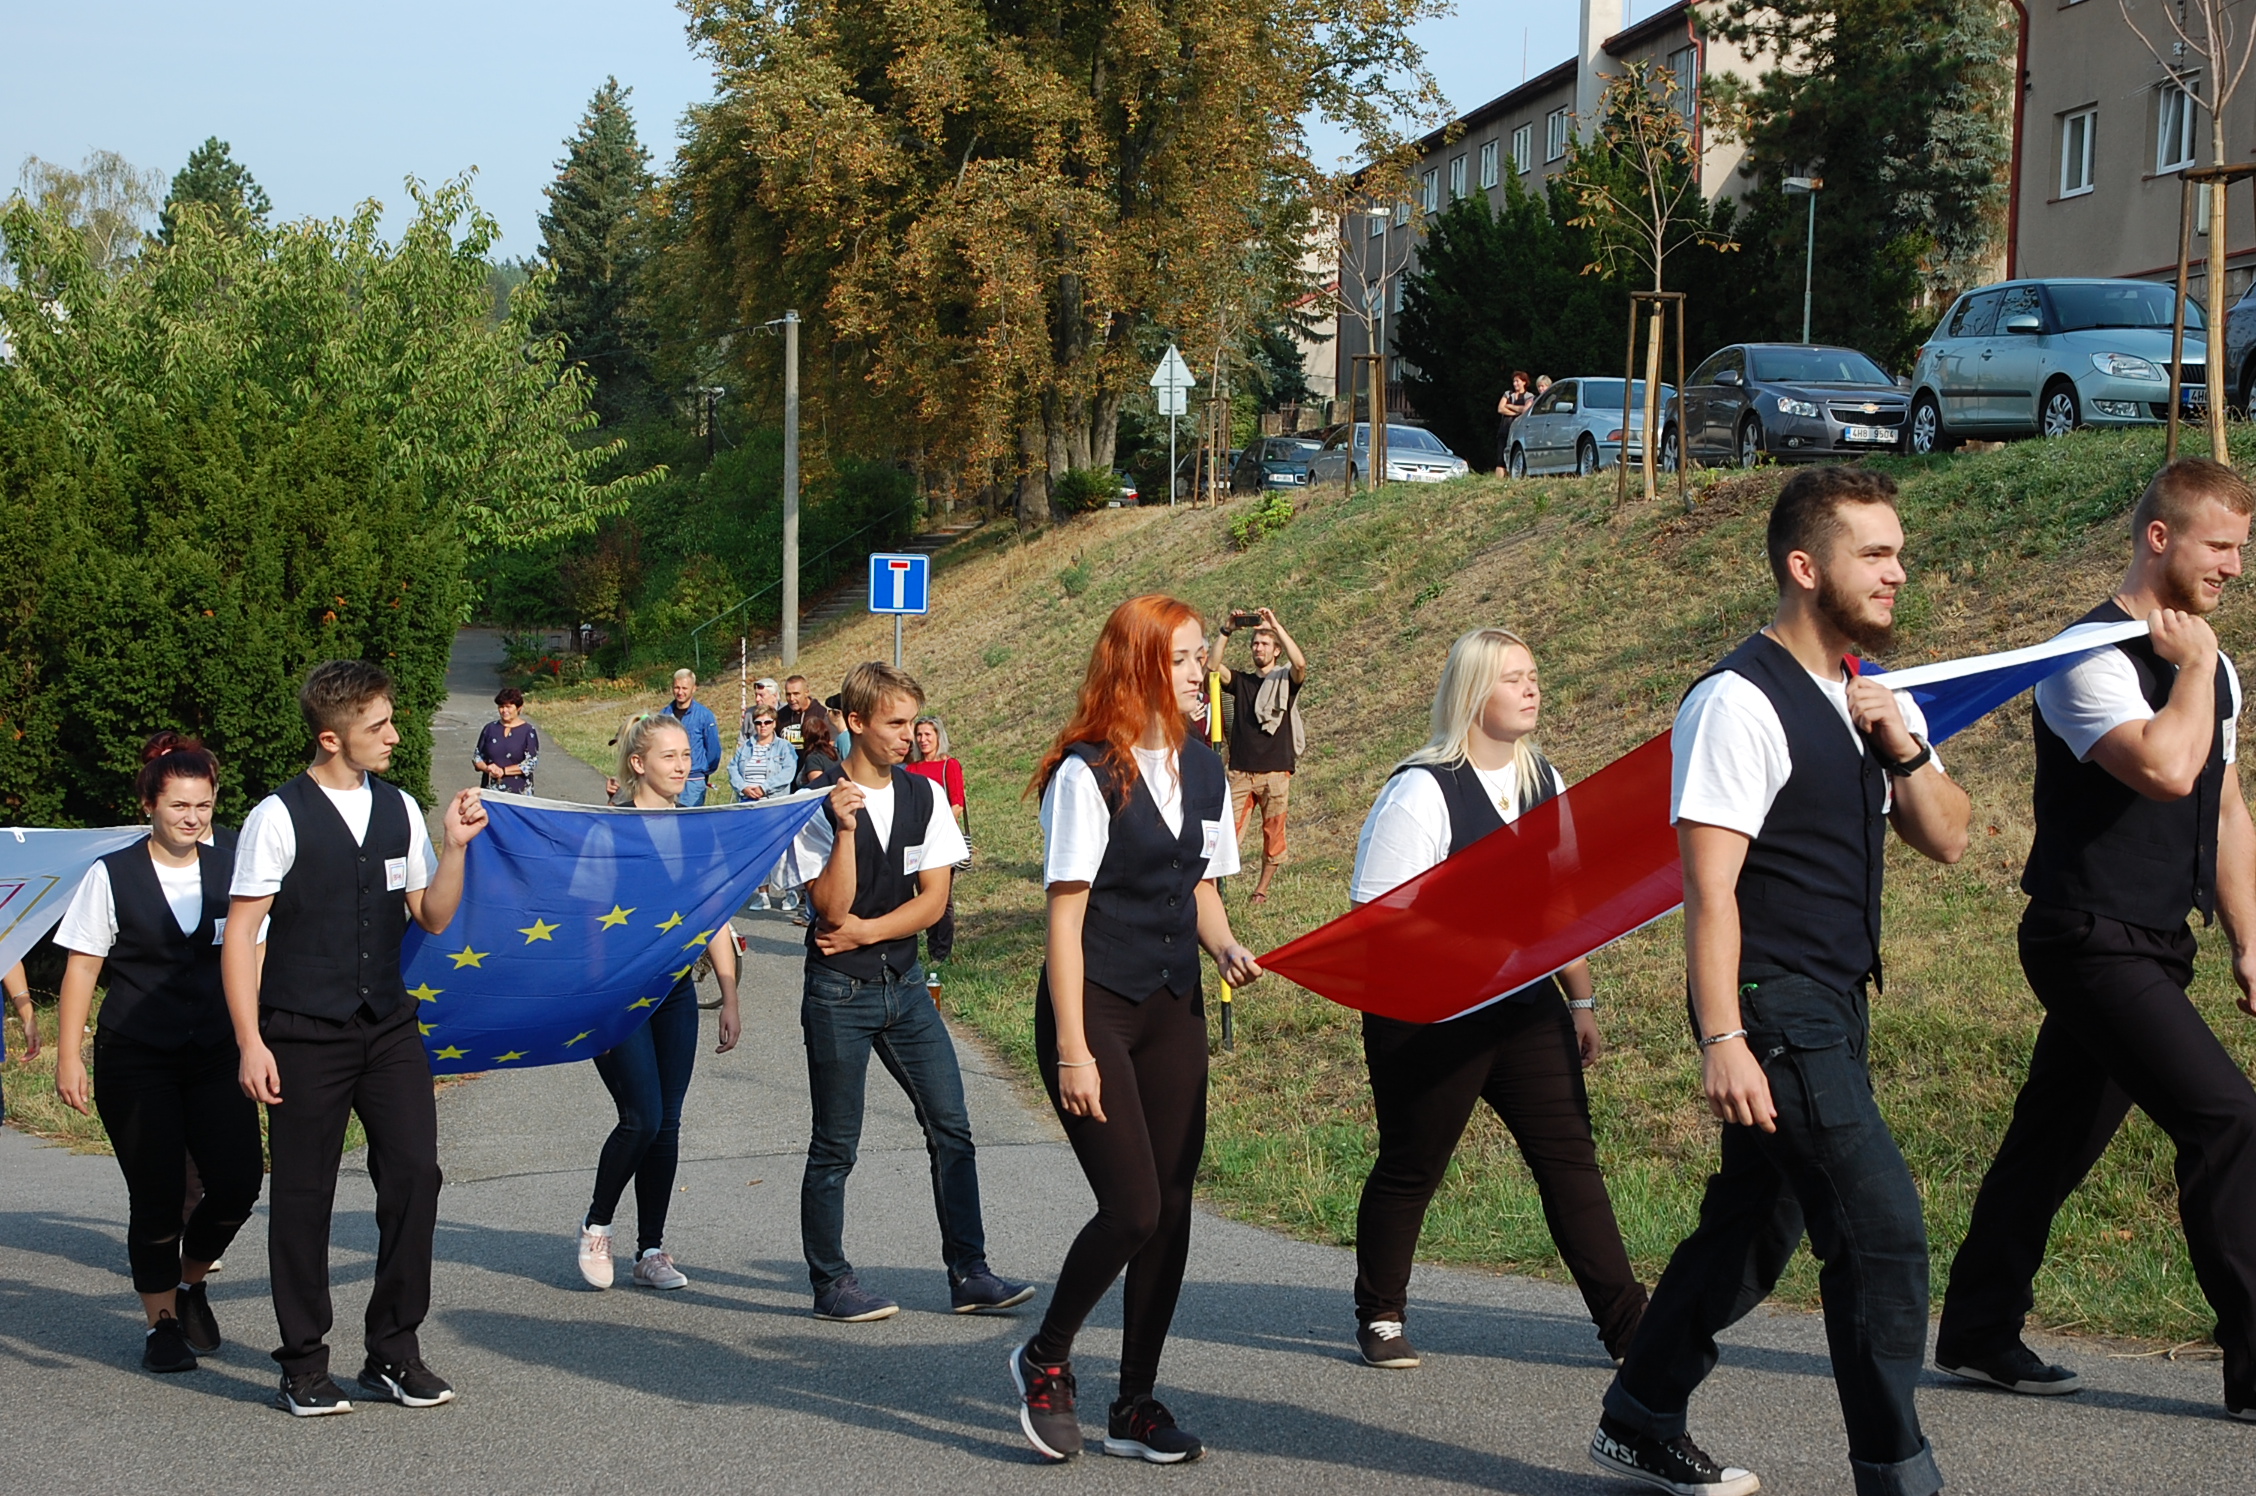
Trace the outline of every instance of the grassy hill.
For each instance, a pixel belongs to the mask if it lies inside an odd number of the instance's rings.
[[[1258,952],[1342,912],[1356,831],[1388,768],[1423,737],[1431,690],[1447,646],[1466,627],[1502,623],[1534,641],[1545,679],[1544,744],[1572,780],[1664,729],[1686,683],[1769,615],[1773,594],[1761,553],[1762,524],[1780,475],[1759,471],[1706,483],[1690,515],[1671,504],[1615,506],[1610,481],[1472,479],[1367,495],[1311,494],[1288,529],[1242,553],[1229,548],[1228,523],[1242,508],[1108,511],[1035,536],[983,533],[943,558],[932,617],[909,625],[906,661],[949,723],[969,776],[979,866],[961,883],[959,953],[947,972],[947,1005],[1030,1071],[1031,1003],[1042,938],[1039,831],[1023,793],[1036,756],[1065,718],[1100,621],[1125,596],[1166,589],[1213,615],[1225,606],[1273,605],[1312,660],[1304,701],[1310,746],[1294,788],[1292,859],[1265,909],[1249,908],[1245,878],[1227,892],[1237,932]],[[2025,697],[1950,743],[1942,755],[1976,800],[1975,848],[1954,869],[1894,856],[1886,911],[1889,990],[1874,1003],[1877,1091],[1924,1191],[1939,1293],[1980,1176],[2003,1129],[2040,1013],[2014,960],[2018,873],[2029,841],[2029,708]],[[1911,573],[1896,664],[2033,643],[2079,614],[2109,590],[2126,555],[2123,516],[2160,457],[2160,435],[2086,435],[1975,456],[1889,463],[1901,480]],[[1204,1196],[1218,1208],[1310,1238],[1346,1243],[1374,1137],[1354,1014],[1272,978],[1238,1000],[1236,1052],[1217,1053]],[[1673,916],[1594,961],[1608,1056],[1590,1078],[1601,1149],[1633,1257],[1649,1279],[1691,1224],[1715,1147],[1685,1026],[1680,928]],[[2192,1341],[2211,1323],[2184,1258],[2167,1139],[2135,1117],[2062,1218],[2037,1311],[2052,1327]],[[1429,1220],[1423,1251],[1432,1259],[1559,1275],[1532,1184],[1502,1127],[1480,1114]],[[565,745],[599,758],[621,709],[616,693],[537,700],[533,715]],[[890,624],[859,619],[808,648],[802,664],[823,695],[855,659],[890,656]],[[2208,933],[2195,998],[2244,1063],[2256,1057],[2256,1027],[2233,1010],[2219,936]],[[2248,605],[2233,599],[2218,620],[2228,650],[2256,647]],[[1786,1291],[1815,1296],[1806,1254]],[[1417,980],[1417,952],[1404,952],[1404,981]]]

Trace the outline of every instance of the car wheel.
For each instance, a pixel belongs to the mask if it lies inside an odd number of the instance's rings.
[[[1743,468],[1755,467],[1762,455],[1762,430],[1759,418],[1750,415],[1739,428],[1737,451],[1738,465]]]
[[[1599,471],[1599,457],[1595,442],[1591,437],[1585,434],[1577,445],[1576,472],[1578,476],[1589,476]]]
[[[1524,448],[1516,443],[1510,448],[1506,462],[1506,471],[1508,476],[1515,479],[1523,479],[1528,475]]]
[[[1678,434],[1674,428],[1667,428],[1662,432],[1657,460],[1661,472],[1674,473],[1678,470],[1681,460]]]
[[[2039,428],[2042,436],[2049,438],[2063,436],[2081,427],[2080,405],[2073,385],[2063,379],[2046,388],[2040,410]]]
[[[1943,425],[1939,404],[1933,395],[1923,392],[1914,400],[1907,423],[1906,448],[1913,455],[1933,455],[1950,452],[1958,443],[1949,436]]]

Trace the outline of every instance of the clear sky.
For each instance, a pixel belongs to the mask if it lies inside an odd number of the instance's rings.
[[[268,192],[280,217],[341,216],[370,196],[397,208],[406,175],[435,181],[476,166],[476,198],[502,223],[505,255],[535,253],[543,190],[588,98],[609,74],[632,87],[636,121],[659,166],[668,161],[682,111],[710,93],[710,71],[687,45],[681,14],[669,0],[393,0],[371,5],[248,0],[192,5],[176,0],[117,0],[79,6],[8,0],[0,27],[7,64],[0,90],[0,191],[11,185],[27,154],[72,166],[101,147],[170,176],[207,135],[223,137]],[[1424,24],[1417,34],[1453,107],[1472,107],[1567,58],[1578,43],[1575,0],[1459,0],[1459,14]],[[1320,163],[1351,151],[1353,142],[1321,129],[1311,139]],[[1630,0],[1629,15],[1649,14],[1668,0]]]

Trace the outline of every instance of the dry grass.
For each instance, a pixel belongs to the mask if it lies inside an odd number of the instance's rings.
[[[1311,494],[1288,530],[1242,554],[1227,546],[1228,511],[1108,511],[1026,539],[991,530],[943,558],[933,617],[909,624],[906,661],[950,724],[968,771],[979,863],[959,894],[960,950],[947,976],[950,1006],[1023,1067],[1031,1063],[1031,999],[1040,952],[1039,836],[1023,791],[1038,754],[1064,718],[1101,619],[1124,596],[1166,589],[1213,613],[1227,605],[1273,605],[1309,653],[1308,752],[1295,785],[1291,861],[1262,910],[1229,893],[1240,938],[1265,950],[1341,912],[1356,833],[1387,768],[1420,739],[1441,656],[1464,628],[1501,622],[1533,640],[1546,675],[1545,745],[1571,777],[1584,776],[1665,727],[1685,684],[1769,614],[1760,532],[1777,475],[1757,472],[1708,484],[1691,516],[1666,504],[1614,506],[1608,481],[1474,479],[1372,495]],[[1926,1197],[1938,1293],[1980,1177],[2005,1123],[2039,1015],[2014,962],[2015,882],[2028,842],[2028,704],[2021,700],[1951,742],[1943,756],[1977,801],[1977,847],[1954,869],[1896,856],[1887,899],[1888,992],[1875,1002],[1875,1084]],[[2035,642],[2104,596],[2121,562],[2117,518],[2156,459],[2160,438],[2087,436],[1954,460],[1898,463],[1915,581],[1904,602],[1903,663]],[[1346,1243],[1374,1138],[1353,1014],[1278,980],[1239,999],[1236,1053],[1217,1054],[1204,1193],[1217,1207],[1300,1235]],[[1591,1080],[1601,1148],[1634,1260],[1650,1276],[1690,1225],[1714,1148],[1683,1023],[1681,935],[1673,918],[1614,947],[1594,962],[1610,1054]],[[2178,1236],[2167,1140],[2135,1118],[2062,1217],[2038,1298],[2041,1319],[2094,1331],[2190,1340],[2209,1327]],[[1429,1219],[1423,1250],[1437,1260],[1558,1274],[1531,1182],[1501,1126],[1481,1115]],[[544,731],[597,763],[623,704],[617,688],[535,703]],[[890,623],[856,619],[805,650],[801,668],[826,683],[857,659],[890,655]],[[2194,995],[2245,1065],[2256,1053],[2211,935]],[[2219,624],[2229,648],[2256,644],[2244,607],[2228,605]],[[1786,1291],[1815,1293],[1805,1257]],[[1079,566],[1087,583],[1071,596],[1058,573]]]

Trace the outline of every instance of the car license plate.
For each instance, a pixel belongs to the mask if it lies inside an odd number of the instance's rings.
[[[1896,432],[1890,428],[1859,425],[1849,425],[1844,428],[1844,439],[1853,442],[1893,442],[1896,438]]]

